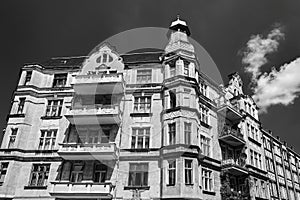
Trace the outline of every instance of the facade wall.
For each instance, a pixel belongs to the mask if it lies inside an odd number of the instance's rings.
[[[201,199],[208,200],[234,197],[241,199],[300,199],[300,156],[285,144],[261,128],[256,104],[250,96],[244,94],[240,77],[236,73],[229,76],[229,84],[225,87],[218,86],[201,72],[195,57],[193,47],[187,40],[188,28],[180,22],[181,30],[171,26],[172,34],[164,53],[148,53],[120,55],[108,45],[98,46],[89,57],[56,58],[43,65],[28,65],[23,68],[8,117],[0,152],[0,199],[176,199]],[[67,74],[61,85],[55,87],[56,76]],[[33,182],[34,173],[43,182]],[[117,114],[113,113],[112,107],[118,105]],[[95,103],[85,104],[90,97]],[[83,121],[90,116],[96,121]],[[19,108],[23,98],[24,102],[23,110]],[[35,169],[44,170],[44,173],[36,173]],[[162,60],[157,57],[166,56]],[[98,94],[90,94],[91,90]]]

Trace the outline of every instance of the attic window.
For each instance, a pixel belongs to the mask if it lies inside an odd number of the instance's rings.
[[[113,57],[107,53],[103,53],[102,55],[97,58],[96,62],[99,63],[111,63],[113,61]]]

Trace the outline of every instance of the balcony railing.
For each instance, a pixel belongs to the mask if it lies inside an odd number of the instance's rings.
[[[245,161],[242,161],[242,159],[235,159],[231,158],[231,159],[222,160],[222,164],[221,162],[222,168],[223,168],[227,169],[229,172],[235,175],[247,174],[248,173],[246,168],[245,167],[245,163],[246,165]]]
[[[96,74],[80,75],[76,76],[72,83],[73,87],[74,88],[76,93],[81,94],[112,94],[123,93],[124,91],[124,85],[123,74],[121,73],[114,73],[110,74],[102,73],[100,74]]]
[[[237,146],[244,145],[245,143],[243,136],[243,134],[241,134],[239,129],[235,129],[231,127],[228,125],[224,125],[223,129],[222,130],[219,135],[219,139],[226,143],[227,143],[233,146]]]
[[[94,159],[103,160],[112,160],[116,159],[118,155],[118,151],[115,143],[104,143],[96,144],[68,143],[63,143],[58,151],[58,154],[63,158],[67,160],[96,160]]]
[[[229,120],[235,123],[236,122],[242,119],[242,114],[241,116],[239,105],[237,104],[232,104],[228,101],[226,101],[226,102],[219,106],[218,112],[223,115]]]
[[[56,198],[60,198],[65,199],[63,198],[74,199],[96,199],[100,198],[107,199],[111,199],[112,197],[113,185],[110,183],[105,183],[85,182],[75,183],[59,181],[53,181],[55,182],[51,182],[51,184],[50,195]]]
[[[72,109],[68,109],[65,115],[65,117],[69,120],[71,124],[116,124],[120,123],[120,110],[118,105],[97,105],[93,106],[89,106],[91,107],[84,106],[80,107],[76,107]]]

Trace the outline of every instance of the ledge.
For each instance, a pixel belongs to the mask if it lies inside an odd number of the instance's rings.
[[[46,190],[47,188],[47,186],[24,186],[24,190]]]
[[[154,114],[152,113],[130,113],[130,116],[133,117],[150,117]]]
[[[206,194],[212,195],[216,195],[216,192],[212,191],[203,190],[203,193]]]
[[[63,117],[61,116],[42,116],[41,119],[44,120],[51,120],[60,119]]]
[[[23,113],[19,114],[9,114],[8,117],[11,118],[21,118],[25,117],[25,114]]]
[[[124,190],[149,190],[150,188],[150,186],[124,186]]]

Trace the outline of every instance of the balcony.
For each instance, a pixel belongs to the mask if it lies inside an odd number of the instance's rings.
[[[58,153],[63,159],[68,160],[114,160],[116,159],[118,155],[117,148],[115,143],[110,143],[94,144],[90,144],[70,143],[63,143],[58,151]]]
[[[238,146],[245,145],[245,139],[244,141],[243,136],[238,129],[234,129],[227,125],[224,125],[223,129],[219,135],[219,140],[223,141],[224,142],[233,146]]]
[[[232,123],[236,123],[244,117],[239,113],[239,109],[237,105],[232,105],[231,103],[227,102],[218,109],[218,113],[222,115],[232,122]]]
[[[104,183],[84,182],[76,183],[55,181],[51,183],[50,195],[56,198],[63,199],[111,199],[113,195],[112,194],[113,187],[111,183]]]
[[[119,124],[121,121],[119,106],[117,105],[94,105],[96,106],[88,107],[81,107],[70,109],[68,109],[65,115],[65,117],[69,120],[71,124],[81,125],[88,124]]]
[[[99,74],[77,75],[72,83],[74,89],[77,94],[87,95],[89,94],[93,95],[98,94],[120,94],[124,92],[124,82],[122,73],[112,73],[110,74],[102,73],[100,74]]]
[[[236,159],[237,160],[231,159],[225,159],[227,160],[222,160],[222,161],[221,165],[223,170],[228,170],[228,172],[236,176],[238,176],[248,174],[248,172],[246,168],[244,167],[245,165],[246,164],[241,161],[242,160]]]

